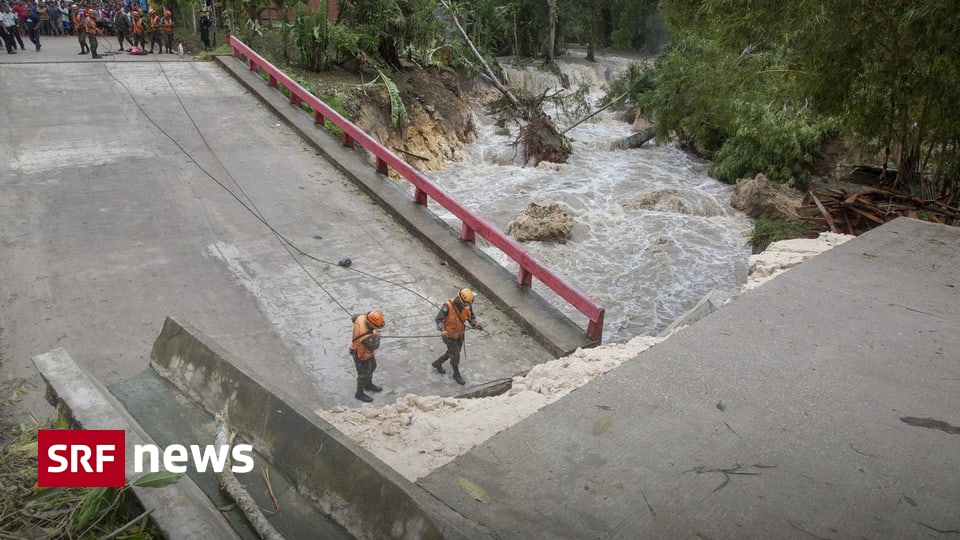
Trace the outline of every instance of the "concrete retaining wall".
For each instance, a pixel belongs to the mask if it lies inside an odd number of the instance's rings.
[[[297,485],[299,490],[317,501],[325,512],[358,538],[388,538],[417,539],[490,537],[489,533],[475,523],[466,520],[418,486],[401,476],[280,389],[270,388],[242,370],[234,357],[195,328],[168,317],[151,351],[151,367],[214,414],[228,404],[230,424]]]

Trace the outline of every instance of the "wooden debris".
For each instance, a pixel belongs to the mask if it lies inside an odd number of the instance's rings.
[[[926,200],[908,193],[897,192],[888,189],[864,186],[849,192],[843,189],[825,188],[817,192],[808,191],[808,204],[801,206],[802,219],[812,225],[815,230],[836,232],[857,235],[899,217],[905,217],[960,227],[960,208],[951,205],[949,200],[941,199]]]

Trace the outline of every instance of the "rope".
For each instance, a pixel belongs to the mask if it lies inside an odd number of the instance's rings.
[[[291,240],[282,234],[266,220],[251,198],[246,193],[212,148],[183,102],[166,73],[162,63],[158,62],[163,75],[179,104],[203,142],[206,148],[243,196],[242,199],[196,160],[183,146],[165,130],[145,111],[128,87],[113,74],[105,62],[104,67],[108,75],[128,93],[141,114],[176,146],[200,170],[230,195],[246,210],[271,231],[294,261],[309,278],[349,317],[353,315],[303,264],[298,258],[296,254],[319,263],[340,267],[372,279],[395,286],[413,294],[436,308],[440,306],[418,292],[400,283],[357,269],[341,266],[336,263],[324,260],[309,253],[300,248]]]

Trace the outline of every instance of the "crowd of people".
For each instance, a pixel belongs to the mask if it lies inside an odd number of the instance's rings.
[[[79,55],[89,54],[94,58],[100,58],[98,51],[99,39],[105,36],[115,37],[118,41],[120,50],[140,54],[161,53],[174,54],[174,32],[175,26],[171,10],[163,8],[156,9],[149,7],[147,0],[99,0],[78,2],[61,0],[38,1],[34,0],[14,0],[0,3],[0,34],[8,54],[16,54],[18,45],[20,50],[25,50],[23,37],[27,37],[37,51],[41,51],[41,36],[76,36],[80,47]],[[208,11],[203,11],[199,23],[201,37],[206,48],[210,47],[209,34],[212,24]],[[147,50],[147,40],[151,44]]]

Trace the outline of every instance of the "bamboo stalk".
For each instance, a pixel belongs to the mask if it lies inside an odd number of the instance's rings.
[[[809,194],[814,202],[821,213],[826,219],[832,233],[838,233],[836,226],[832,217],[817,197],[812,191],[808,191]]]
[[[229,465],[230,459],[222,472],[217,474],[218,480],[225,491],[232,498],[261,538],[267,540],[283,540],[283,536],[271,525],[261,511],[256,503],[239,482],[233,474]],[[216,443],[218,447],[227,446],[228,454],[232,445],[231,438],[228,432],[228,415],[226,404],[219,415],[217,415],[217,426]]]

